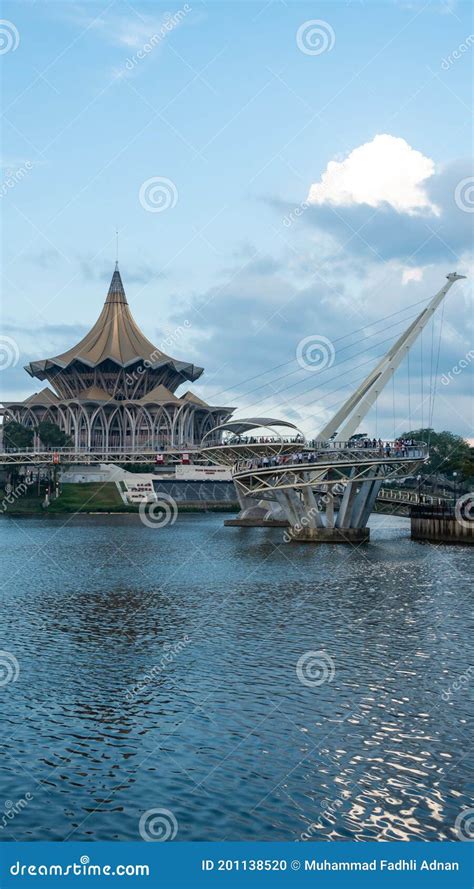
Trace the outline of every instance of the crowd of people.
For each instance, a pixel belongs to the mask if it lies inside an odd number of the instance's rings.
[[[236,469],[240,470],[260,468],[267,468],[289,464],[310,464],[318,462],[321,456],[320,451],[336,451],[336,457],[343,458],[343,453],[348,450],[369,451],[371,456],[384,457],[409,457],[415,447],[418,451],[419,444],[412,439],[398,439],[394,441],[384,441],[380,439],[374,439],[365,438],[351,441],[347,443],[317,442],[309,443],[306,450],[286,454],[260,455],[252,459],[245,459],[238,462]],[[242,439],[241,443],[266,443],[258,441],[253,442],[249,439]]]

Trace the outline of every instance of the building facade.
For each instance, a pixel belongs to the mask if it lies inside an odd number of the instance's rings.
[[[78,344],[58,356],[31,362],[24,368],[31,376],[50,384],[23,401],[5,403],[3,411],[5,420],[15,420],[35,430],[40,421],[50,421],[58,425],[69,437],[73,448],[117,455],[120,451],[129,453],[143,450],[182,449],[198,447],[204,435],[230,417],[234,408],[209,405],[190,390],[179,395],[177,391],[186,383],[198,380],[204,368],[173,358],[151,343],[144,335],[134,320],[127,301],[117,263],[104,306],[94,326]]]

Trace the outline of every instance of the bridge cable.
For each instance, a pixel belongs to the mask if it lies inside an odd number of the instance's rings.
[[[396,434],[396,428],[395,405],[395,373],[392,373],[392,402],[393,424],[393,439],[395,442]]]
[[[260,389],[270,386],[277,381],[287,378],[302,370],[299,366],[297,369],[258,386],[247,392],[240,393],[239,397],[243,398],[252,394]],[[306,381],[304,377],[287,386],[282,388],[273,394],[277,395],[282,392],[286,391],[300,385]],[[352,360],[360,355],[367,354],[367,350],[365,348],[358,351],[339,362],[338,366]],[[389,342],[398,336],[396,333],[385,339],[374,344],[371,348],[376,348]],[[263,398],[253,404],[254,406],[266,401],[268,396],[264,396]],[[335,379],[334,377],[324,381],[324,385]],[[332,365],[322,370],[318,373],[325,373]],[[317,384],[304,391],[309,391],[314,388],[318,388]],[[352,369],[350,366],[344,373],[350,373]],[[344,347],[343,351],[351,347]],[[382,358],[383,354],[377,357]],[[389,327],[385,329],[391,329]]]
[[[411,382],[410,359],[410,351],[411,350],[407,349],[407,377],[408,399],[408,408],[409,426],[409,430],[412,431],[411,406]]]
[[[434,376],[434,385],[433,394],[432,413],[430,427],[430,429],[432,424],[437,388],[437,384],[439,365],[441,342],[444,317],[445,302],[443,301],[441,314],[440,321],[438,343],[436,365]]]
[[[362,327],[335,339],[333,343],[338,342],[350,336],[352,336],[367,329],[368,326],[374,326],[405,312],[414,307],[418,306],[422,303],[426,303],[431,298],[427,298],[409,305],[398,311],[378,319],[372,322],[368,322]],[[272,371],[288,365],[294,363],[294,357],[288,361],[279,364],[272,367],[267,370],[254,375],[224,389],[220,390],[212,395],[213,399],[240,386],[259,378]],[[400,319],[400,322],[410,319]]]
[[[423,352],[423,328],[420,333],[420,346],[421,370],[420,377],[421,399],[421,429],[425,428],[424,427],[424,375]]]

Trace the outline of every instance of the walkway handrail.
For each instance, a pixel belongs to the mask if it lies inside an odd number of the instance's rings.
[[[294,466],[309,465],[315,465],[327,462],[328,458],[336,456],[336,462],[342,462],[345,456],[350,456],[351,461],[357,460],[361,462],[365,459],[379,460],[384,459],[411,459],[418,461],[425,458],[428,454],[428,446],[421,442],[414,445],[407,445],[398,449],[389,447],[381,448],[352,448],[340,449],[335,456],[330,449],[318,452],[314,450],[310,451],[306,449],[296,456],[300,459],[295,460],[293,454],[263,457],[252,459],[244,457],[234,464],[234,471],[238,473],[247,470],[281,468],[290,469]]]

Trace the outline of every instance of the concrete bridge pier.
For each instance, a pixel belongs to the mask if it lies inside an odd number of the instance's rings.
[[[249,527],[286,527],[288,522],[278,503],[272,500],[257,500],[245,493],[238,481],[234,480],[235,487],[240,507],[240,511],[236,518],[224,520],[224,526]]]

